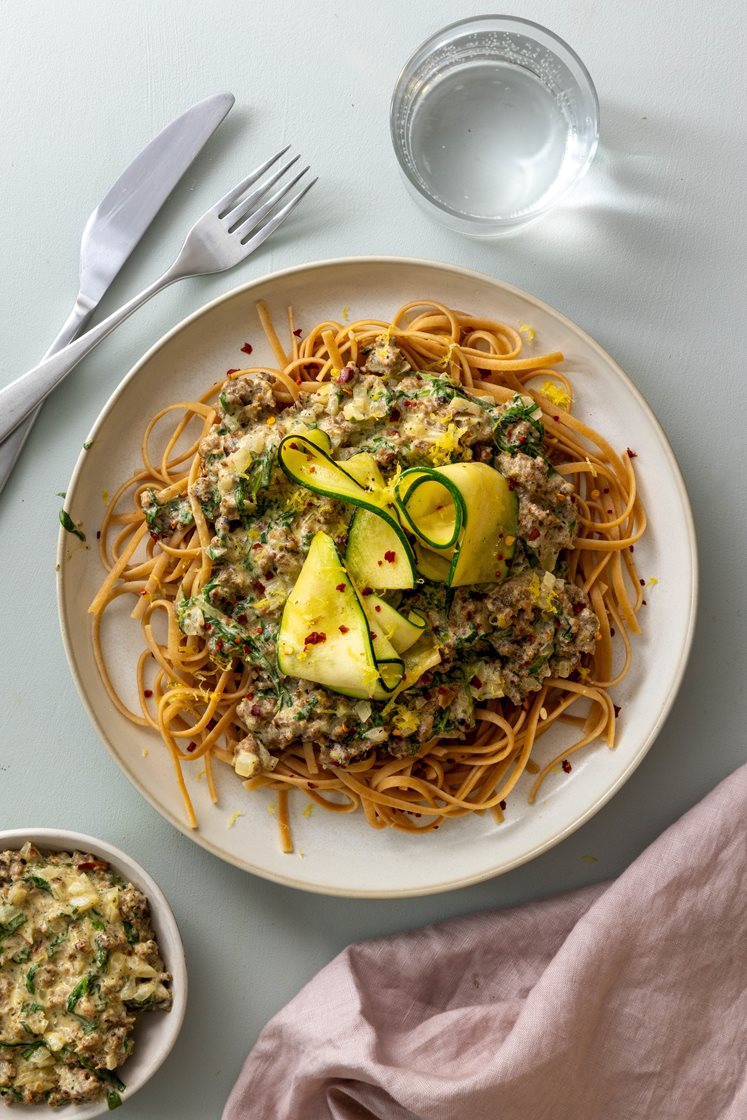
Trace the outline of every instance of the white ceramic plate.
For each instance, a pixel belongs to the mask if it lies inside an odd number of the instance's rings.
[[[135,1052],[117,1072],[127,1087],[122,1094],[123,1104],[127,1104],[137,1090],[149,1080],[169,1055],[179,1034],[185,1014],[187,998],[187,977],[183,947],[174,916],[164,895],[150,875],[124,852],[102,840],[74,832],[44,828],[0,831],[0,851],[19,849],[28,842],[45,851],[81,851],[103,858],[126,880],[143,892],[150,904],[152,921],[164,964],[173,977],[172,989],[173,1001],[169,1012],[144,1013],[138,1020],[135,1029]],[[64,1116],[66,1120],[90,1120],[109,1111],[106,1099],[84,1105],[69,1105],[60,1110],[50,1109],[46,1104],[31,1106],[9,1106],[0,1097],[0,1114],[30,1120],[46,1120],[55,1115]]]
[[[615,752],[598,745],[574,756],[572,774],[549,775],[534,806],[526,805],[527,776],[511,797],[506,821],[501,826],[486,818],[462,819],[420,839],[396,831],[372,832],[360,815],[330,815],[318,809],[303,817],[304,797],[298,797],[293,808],[294,855],[281,855],[267,795],[247,795],[228,767],[219,775],[220,808],[210,805],[204,781],[188,777],[200,823],[199,832],[188,832],[170,761],[158,739],[127,722],[113,707],[100,681],[93,658],[86,609],[102,577],[96,554],[63,532],[60,541],[59,607],[70,665],[83,700],[104,742],[131,781],[161,814],[215,854],[261,876],[312,891],[366,897],[426,894],[469,884],[506,871],[540,854],[579,827],[621,787],[651,746],[672,703],[684,669],[692,637],[696,594],[696,556],[692,519],[682,479],[667,440],[639,392],[611,358],[583,331],[541,301],[490,277],[448,265],[397,258],[357,258],[301,266],[250,283],[218,299],[177,326],[144,356],[112,396],[91,432],[92,449],[81,454],[68,489],[68,508],[93,541],[103,513],[102,491],[113,492],[138,464],[139,439],[149,417],[168,403],[197,396],[226,371],[246,361],[239,348],[248,340],[254,347],[252,365],[271,359],[255,314],[255,300],[265,299],[281,323],[289,303],[302,329],[326,318],[389,318],[401,304],[421,296],[535,329],[537,353],[561,349],[577,390],[577,414],[619,447],[637,450],[636,468],[651,527],[635,553],[642,575],[660,580],[647,596],[642,636],[636,640],[633,669],[613,698],[622,708]],[[140,629],[129,621],[124,606],[104,631],[115,683],[136,709],[135,674]],[[548,735],[541,741],[544,751],[559,750]],[[233,812],[242,812],[232,828],[226,827]]]

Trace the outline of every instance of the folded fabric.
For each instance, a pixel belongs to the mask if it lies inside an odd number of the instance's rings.
[[[745,1120],[747,1116],[747,765],[733,774],[652,844],[617,880],[546,901],[445,922],[403,935],[353,945],[331,962],[266,1026],[247,1060],[225,1108],[223,1120],[556,1120]]]

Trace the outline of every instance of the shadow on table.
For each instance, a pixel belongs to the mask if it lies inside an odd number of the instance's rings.
[[[534,291],[543,292],[542,273],[547,270],[557,279],[558,265],[564,268],[565,307],[571,315],[575,307],[593,307],[598,321],[611,320],[633,332],[643,312],[652,314],[645,301],[658,282],[672,292],[682,274],[701,273],[703,288],[720,283],[723,256],[735,252],[726,224],[713,222],[716,211],[739,201],[740,155],[724,134],[695,128],[689,121],[633,115],[618,106],[605,104],[601,112],[602,143],[590,171],[564,204],[518,235],[485,243],[496,263],[496,274],[507,278],[520,277]],[[641,289],[630,284],[637,268],[642,275]]]

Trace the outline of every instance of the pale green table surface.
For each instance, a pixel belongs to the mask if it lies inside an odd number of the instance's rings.
[[[446,22],[483,11],[485,4],[443,0],[251,3],[246,0],[109,0],[5,0],[0,45],[3,169],[0,178],[0,326],[3,382],[38,361],[74,301],[79,239],[85,219],[128,161],[168,121],[200,97],[229,88],[238,105],[172,197],[104,303],[110,311],[169,263],[194,217],[259,160],[290,141],[310,159],[321,182],[281,234],[232,274],[180,284],[157,297],[84,362],[48,403],[0,503],[3,587],[0,728],[0,827],[61,826],[97,834],[124,848],[152,872],[173,904],[187,952],[191,987],[186,1027],[160,1074],[127,1106],[127,1114],[147,1120],[217,1118],[246,1053],[265,1022],[326,962],[352,940],[381,935],[452,915],[519,902],[616,875],[673,820],[744,760],[745,450],[745,213],[744,12],[739,0],[704,6],[691,0],[512,4],[511,12],[547,24],[574,45],[594,76],[601,102],[602,144],[592,170],[567,204],[515,238],[489,243],[466,240],[433,224],[405,194],[388,141],[388,102],[399,68],[420,41]],[[169,826],[128,784],[88,722],[68,672],[57,624],[54,568],[60,498],[86,432],[119,378],[162,333],[200,305],[236,284],[277,268],[323,257],[373,253],[410,255],[450,261],[483,270],[537,294],[590,331],[626,369],[654,408],[679,458],[694,510],[701,552],[701,604],[693,652],[679,698],[657,743],[627,786],[587,825],[555,850],[510,874],[463,891],[409,901],[354,902],[306,895],[252,877],[212,857]]]

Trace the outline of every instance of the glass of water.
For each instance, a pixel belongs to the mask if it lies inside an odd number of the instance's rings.
[[[413,55],[400,75],[392,100],[390,122],[393,145],[408,189],[427,210],[453,229],[472,236],[497,236],[513,232],[539,217],[568,193],[589,167],[598,143],[598,100],[591,77],[576,53],[556,35],[532,21],[497,15],[466,19],[452,24],[428,39]]]

